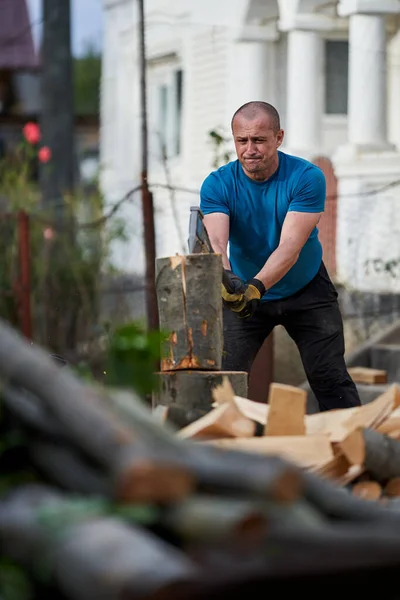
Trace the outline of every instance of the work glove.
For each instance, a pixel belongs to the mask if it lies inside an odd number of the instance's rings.
[[[245,289],[241,299],[237,301],[230,307],[232,311],[237,313],[240,318],[248,318],[252,316],[260,305],[261,299],[266,291],[264,284],[260,280],[253,278],[246,283]]]
[[[240,305],[242,301],[246,288],[246,285],[244,281],[230,270],[224,268],[221,287],[221,293],[224,306],[230,308],[231,310],[235,307]]]

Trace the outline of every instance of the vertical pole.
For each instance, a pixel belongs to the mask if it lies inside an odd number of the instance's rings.
[[[17,218],[18,222],[19,261],[19,302],[20,322],[22,333],[26,338],[31,339],[32,335],[31,306],[31,292],[30,269],[30,227],[29,216],[23,211],[19,211]]]
[[[73,192],[75,179],[74,144],[73,68],[71,50],[71,15],[70,0],[43,0],[43,49],[42,56],[43,66],[41,78],[41,97],[42,107],[40,120],[42,133],[42,143],[51,149],[51,161],[41,167],[41,187],[44,206],[54,212],[54,216],[61,221],[65,211],[64,196]]]
[[[148,327],[151,331],[159,328],[157,300],[155,286],[155,262],[156,258],[155,235],[154,217],[153,198],[148,186],[148,136],[147,113],[146,65],[145,32],[144,0],[138,0],[139,10],[139,36],[140,86],[141,110],[141,135],[142,157],[141,180],[142,190],[142,211],[144,227],[144,242],[146,267],[145,274],[146,304]]]

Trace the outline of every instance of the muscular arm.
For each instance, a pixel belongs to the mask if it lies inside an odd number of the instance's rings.
[[[207,230],[214,252],[222,255],[223,268],[227,269],[231,269],[230,263],[227,254],[227,248],[229,236],[229,217],[227,214],[214,212],[204,216],[204,224]]]
[[[281,280],[296,262],[303,247],[312,231],[319,221],[322,213],[293,212],[288,213],[283,224],[279,246],[270,256],[260,271],[255,277],[263,282],[267,290]]]

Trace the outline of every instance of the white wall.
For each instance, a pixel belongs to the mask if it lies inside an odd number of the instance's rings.
[[[157,256],[171,255],[186,250],[190,205],[199,203],[197,192],[203,180],[213,168],[213,150],[208,133],[218,126],[229,136],[230,119],[237,107],[247,100],[261,98],[276,105],[281,115],[282,125],[286,129],[287,111],[287,34],[280,34],[276,41],[249,42],[240,37],[248,5],[247,0],[178,0],[172,3],[165,0],[146,0],[146,33],[149,64],[147,74],[148,82],[150,159],[150,183],[162,185],[154,188],[157,246]],[[103,65],[101,151],[103,167],[102,184],[108,200],[114,202],[139,181],[140,165],[140,122],[139,77],[137,66],[137,20],[135,0],[105,0],[105,45]],[[353,196],[352,201],[341,203],[339,215],[338,258],[342,280],[363,289],[394,290],[399,284],[386,274],[365,275],[363,265],[367,259],[379,254],[388,229],[398,232],[397,190],[393,189],[370,200],[354,197],[365,188],[365,183],[354,185],[343,170],[340,189],[346,197]],[[181,153],[168,161],[169,178],[159,157],[158,136],[158,99],[156,87],[163,75],[163,70],[179,66],[183,71],[183,95]],[[127,204],[120,213],[128,223],[132,239],[115,250],[116,264],[128,271],[142,271],[144,267],[140,197],[135,204]],[[392,36],[388,48],[388,110],[390,141],[400,145],[400,71],[399,67],[400,37],[399,33]],[[315,155],[332,156],[347,139],[347,117],[343,115],[323,115],[320,147],[315,149]],[[396,234],[384,248],[385,261],[400,256]],[[347,25],[342,23],[338,34],[321,32],[322,37],[345,39]],[[163,188],[170,181],[175,185],[192,191],[178,190],[172,198],[171,193]],[[324,93],[325,65],[321,60],[320,93]],[[383,181],[400,176],[394,171],[383,176]]]

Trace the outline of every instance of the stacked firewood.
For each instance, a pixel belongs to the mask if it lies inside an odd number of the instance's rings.
[[[387,503],[391,499],[400,497],[400,387],[395,383],[370,403],[359,407],[309,415],[306,414],[307,395],[305,390],[293,386],[275,383],[271,384],[268,404],[262,404],[235,395],[229,380],[225,378],[224,383],[213,391],[214,401],[213,408],[206,414],[178,431],[178,437],[211,445],[220,449],[242,451],[265,455],[279,456],[296,464],[302,468],[329,479],[339,486],[346,486],[354,494],[366,499],[377,500]],[[168,422],[168,409],[164,410],[161,419]],[[161,409],[157,406],[158,414],[161,415]]]
[[[240,444],[235,448],[217,442],[215,432],[207,439],[195,439],[165,423],[160,423],[149,407],[128,390],[89,385],[66,368],[59,368],[41,348],[30,345],[6,324],[0,322],[0,376],[2,381],[1,452],[0,545],[3,557],[25,571],[33,587],[33,597],[72,600],[188,599],[241,597],[238,590],[251,590],[251,581],[290,584],[305,575],[316,577],[350,568],[359,569],[400,564],[400,512],[396,506],[387,506],[358,497],[336,483],[276,452],[260,453]],[[215,409],[226,416],[218,421],[221,430],[234,432],[230,439],[251,440],[248,434],[262,427],[253,405],[227,397],[224,385],[215,392],[223,397]],[[358,440],[348,438],[361,433],[357,426],[339,440],[337,431],[348,432],[348,421],[337,419],[332,454],[324,464],[337,460],[355,461]],[[377,423],[394,423],[393,403],[399,400],[395,389],[370,420],[361,435],[371,431],[391,443],[396,441],[378,430]],[[258,588],[251,596],[265,597],[265,587]],[[369,437],[362,438],[361,446],[369,453]],[[321,415],[320,431],[330,429]],[[306,438],[313,435],[309,419]],[[314,435],[318,437],[315,416]],[[348,420],[356,417],[349,411]],[[252,436],[256,440],[269,436]]]

